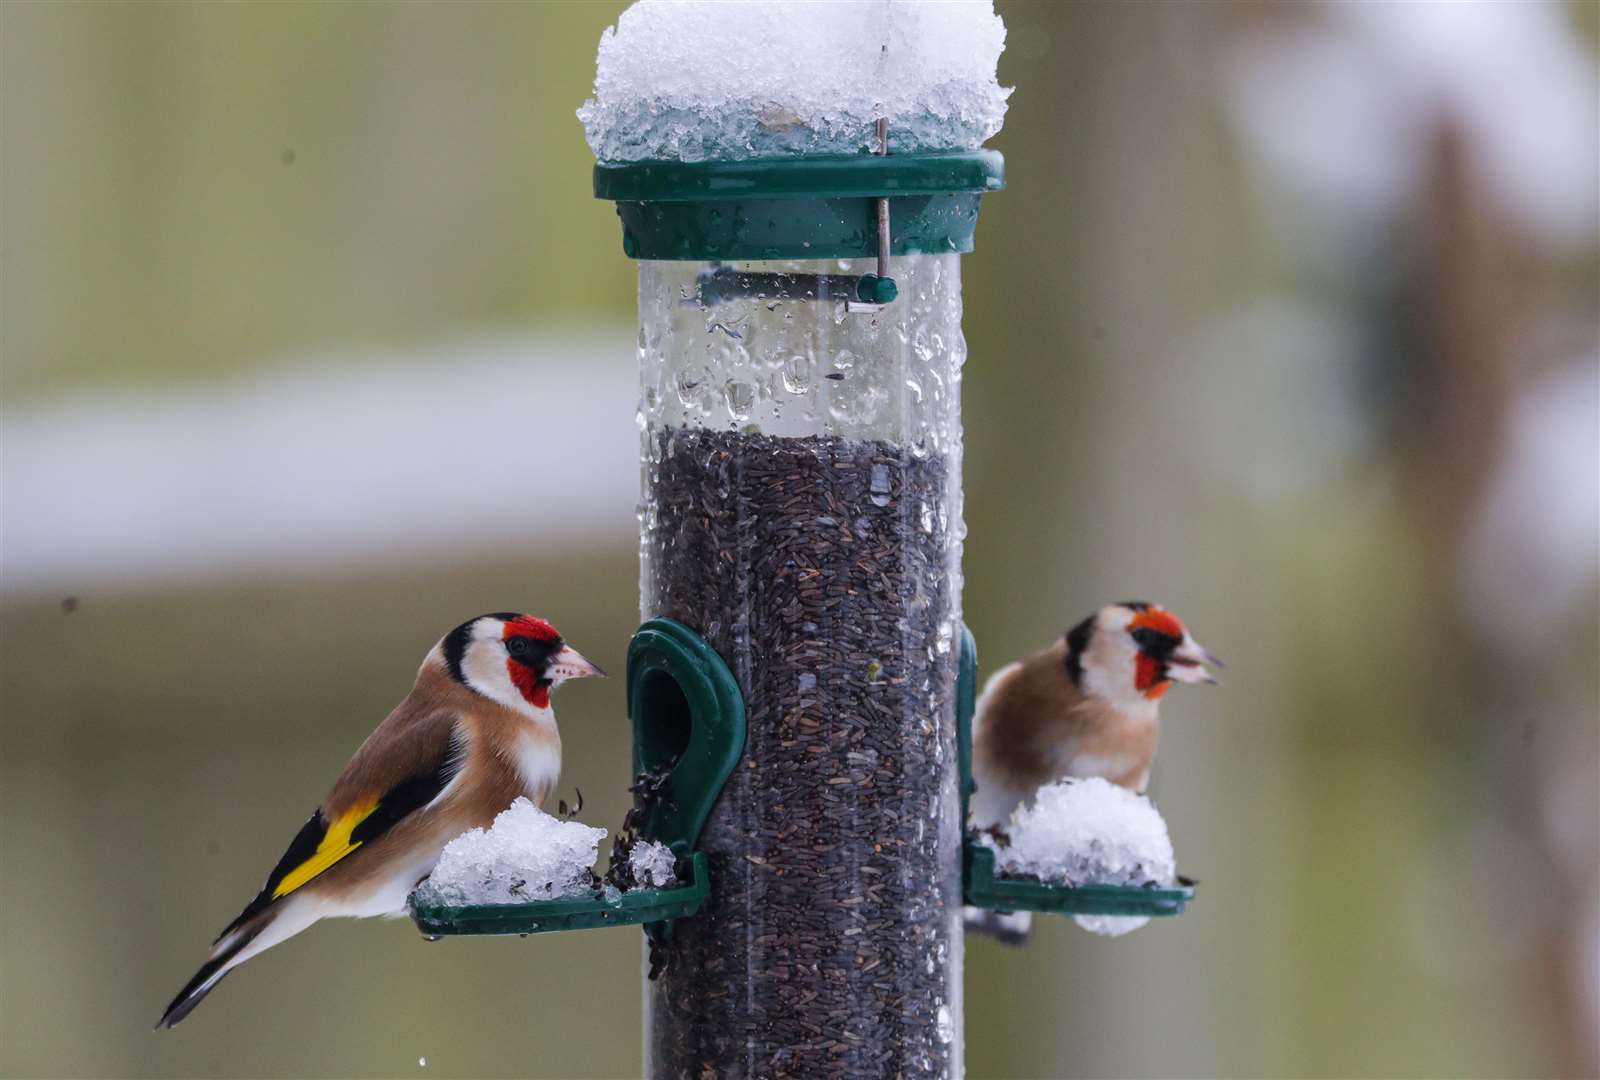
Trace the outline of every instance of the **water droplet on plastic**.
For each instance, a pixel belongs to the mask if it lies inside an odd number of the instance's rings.
[[[954,1035],[954,1026],[953,1017],[948,1006],[940,1005],[936,1014],[936,1033],[941,1043],[949,1044],[953,1039]]]
[[[755,389],[750,383],[739,380],[729,379],[724,386],[724,398],[730,416],[736,424],[749,420],[755,401]]]
[[[688,370],[681,370],[676,373],[674,381],[674,389],[682,405],[692,409],[699,406],[703,392],[703,382]]]
[[[783,386],[792,394],[806,394],[811,390],[812,384],[813,362],[811,357],[803,354],[794,354],[783,364],[782,375]]]

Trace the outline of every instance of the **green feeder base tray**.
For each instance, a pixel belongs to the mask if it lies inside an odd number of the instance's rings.
[[[411,918],[425,937],[472,935],[526,935],[538,933],[654,923],[694,915],[709,895],[709,875],[705,854],[697,851],[679,865],[689,871],[687,883],[674,889],[637,889],[622,893],[614,903],[597,897],[565,899],[514,904],[447,905],[419,903],[414,893],[409,902]]]
[[[1151,887],[1103,885],[1066,886],[1026,880],[1012,880],[996,876],[993,850],[969,838],[965,843],[967,869],[965,887],[966,903],[989,910],[1043,912],[1071,915],[1097,915],[1159,917],[1181,915],[1195,894],[1193,886]]]

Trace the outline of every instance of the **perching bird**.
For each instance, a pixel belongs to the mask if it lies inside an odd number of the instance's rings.
[[[1043,650],[998,670],[988,681],[974,706],[972,770],[975,788],[970,801],[971,827],[1003,831],[1015,807],[1031,799],[1042,786],[1067,777],[1098,777],[1138,792],[1144,792],[1157,748],[1160,700],[1174,682],[1217,683],[1204,665],[1222,665],[1195,641],[1177,617],[1159,606],[1139,601],[1107,605]],[[998,926],[976,925],[1005,937],[1019,937],[1016,927]],[[968,911],[969,928],[974,928],[974,912]]]
[[[186,1017],[232,968],[327,917],[364,917],[403,914],[409,892],[431,873],[446,842],[470,828],[487,826],[519,796],[540,804],[557,784],[562,749],[550,700],[551,692],[566,680],[605,674],[566,644],[549,622],[523,614],[497,613],[470,620],[449,633],[425,657],[411,692],[363,743],[252,900],[214,943],[209,959],[167,1007],[156,1027],[172,1027]]]

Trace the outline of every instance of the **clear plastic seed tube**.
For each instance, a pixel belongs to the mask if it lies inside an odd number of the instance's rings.
[[[647,987],[646,1065],[653,1076],[959,1076],[962,1068],[960,830],[954,711],[962,535],[960,377],[964,355],[958,258],[954,254],[897,256],[891,266],[900,297],[875,311],[849,311],[856,279],[877,270],[873,259],[786,262],[640,262],[639,277],[642,461],[641,616],[670,616],[699,631],[732,668],[746,701],[749,744],[700,837],[712,874],[712,897],[696,917],[678,922],[661,958],[667,966]]]

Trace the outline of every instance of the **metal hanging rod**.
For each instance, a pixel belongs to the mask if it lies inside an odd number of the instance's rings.
[[[698,275],[696,295],[689,303],[708,308],[735,299],[756,298],[780,301],[845,301],[847,311],[854,313],[875,313],[898,296],[898,286],[890,275],[891,229],[890,200],[886,195],[875,199],[877,238],[876,274],[861,275],[759,272],[740,271],[718,264]],[[878,146],[875,153],[885,157],[888,152],[888,121],[881,117],[876,123]]]

